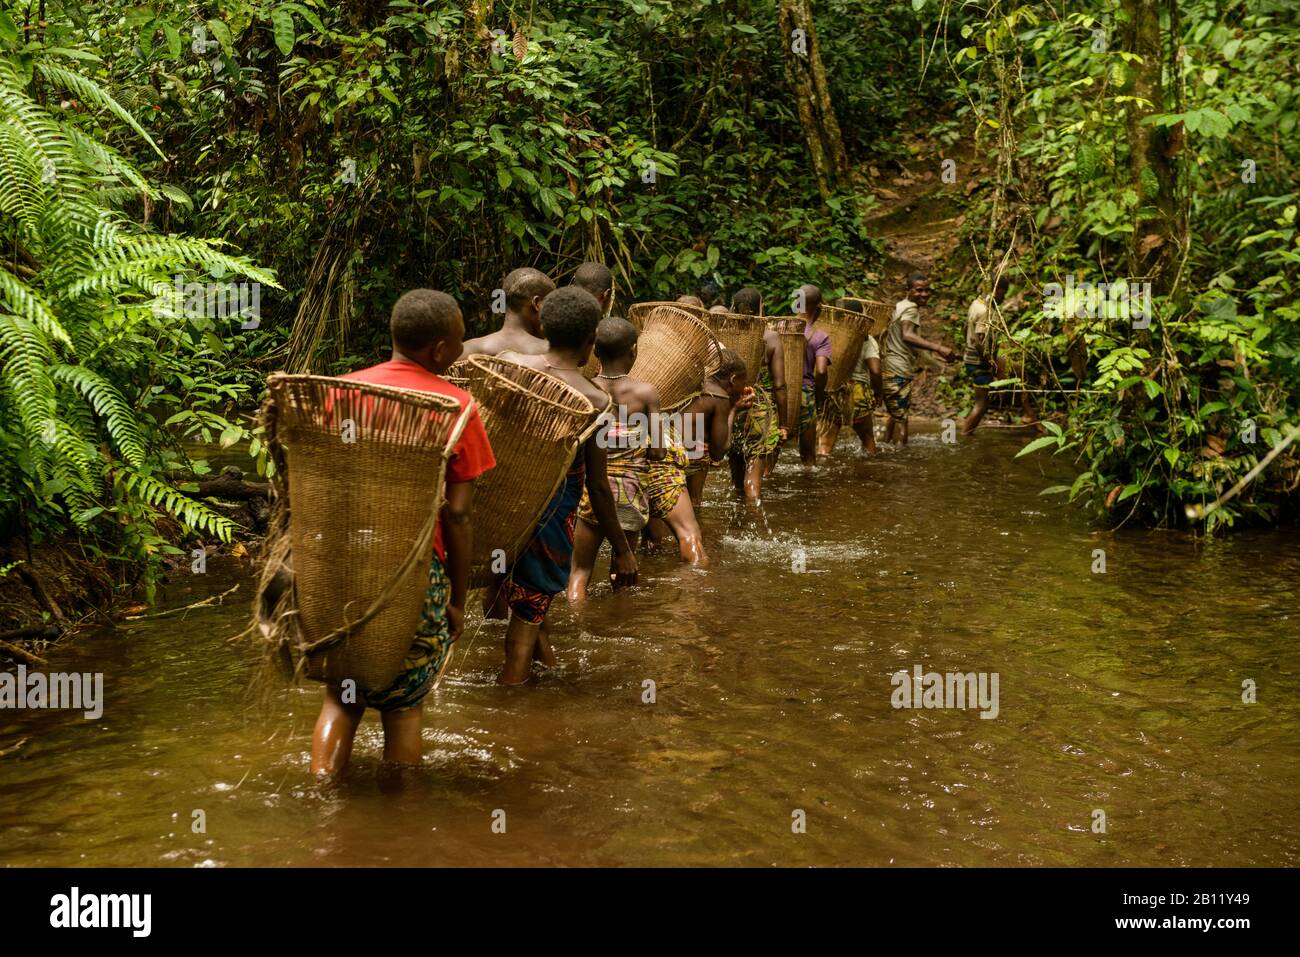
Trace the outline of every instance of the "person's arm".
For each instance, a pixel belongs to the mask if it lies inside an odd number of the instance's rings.
[[[449,483],[446,487],[446,496],[442,511],[444,545],[446,558],[445,565],[451,587],[447,615],[452,640],[459,638],[464,626],[464,610],[468,589],[472,551],[472,530],[471,515],[473,496],[473,480],[462,482]]]
[[[830,360],[829,356],[819,355],[815,358],[814,373],[814,389],[816,406],[820,408],[824,403]]]
[[[873,401],[878,403],[882,400],[883,394],[883,383],[881,362],[879,357],[867,358],[868,371],[873,394]]]
[[[606,463],[606,451],[592,438],[585,443],[586,487],[591,507],[601,531],[610,542],[614,553],[612,561],[615,589],[636,584],[638,571],[637,562],[618,520],[614,498],[608,483]]]
[[[902,335],[903,341],[909,346],[930,351],[943,357],[948,361],[956,361],[960,356],[954,349],[925,339],[914,331],[914,324],[908,322],[904,327]]]

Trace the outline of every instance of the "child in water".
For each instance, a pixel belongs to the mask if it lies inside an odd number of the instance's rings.
[[[422,702],[450,660],[451,645],[462,635],[471,555],[470,515],[474,480],[496,464],[482,421],[476,407],[447,463],[445,500],[434,540],[423,616],[400,672],[386,689],[348,689],[328,685],[312,739],[311,770],[318,776],[341,773],[348,763],[355,735],[367,707],[380,711],[384,730],[384,761],[402,764],[419,764],[422,756],[421,721]],[[436,393],[454,398],[463,410],[472,397],[440,376],[461,354],[465,328],[460,309],[451,295],[421,288],[403,295],[393,307],[390,322],[393,350],[389,361],[342,376],[349,380]]]
[[[505,662],[498,680],[504,684],[521,684],[528,679],[540,635],[554,597],[568,589],[578,510],[584,489],[602,534],[610,540],[614,551],[613,576],[615,587],[635,585],[638,571],[636,559],[619,522],[616,505],[607,476],[607,453],[596,432],[580,446],[572,467],[553,498],[531,540],[512,566],[507,590],[510,618],[506,633]],[[571,284],[548,295],[541,310],[542,329],[548,340],[549,350],[541,355],[508,355],[511,360],[558,378],[586,397],[600,414],[611,404],[609,395],[583,376],[583,370],[590,357],[602,317],[600,303],[585,289]],[[548,649],[542,663],[550,664]]]
[[[667,439],[662,430],[657,387],[629,375],[636,358],[637,329],[623,318],[604,318],[597,330],[596,353],[603,367],[595,382],[608,393],[614,404],[614,414],[596,438],[608,449],[607,473],[622,528],[632,548],[652,516],[667,520],[679,540],[684,559],[693,561],[703,556],[698,525],[686,499],[680,495],[685,479],[673,489],[663,481],[663,466],[668,456]],[[600,547],[607,537],[601,532],[586,496],[580,504],[568,598],[572,605],[584,601]],[[685,460],[684,449],[674,449],[681,461],[667,463],[676,473]]]
[[[691,461],[686,470],[687,485],[693,507],[699,509],[710,468],[718,467],[724,463],[730,446],[736,415],[753,406],[755,390],[747,384],[748,372],[744,361],[736,352],[724,347],[719,347],[720,362],[718,371],[706,379],[699,394],[686,405],[682,413],[683,423],[691,421],[694,437],[687,453]]]

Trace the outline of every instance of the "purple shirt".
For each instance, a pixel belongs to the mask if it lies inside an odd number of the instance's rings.
[[[825,331],[814,329],[812,323],[806,322],[804,332],[806,343],[805,357],[802,382],[804,386],[811,387],[815,386],[814,375],[817,358],[823,356],[830,360],[832,353],[831,343],[828,335]]]

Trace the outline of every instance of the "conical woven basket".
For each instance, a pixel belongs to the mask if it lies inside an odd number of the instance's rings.
[[[713,373],[718,367],[717,341],[709,326],[674,304],[653,304],[655,308],[643,312],[637,347],[637,359],[630,371],[631,377],[652,383],[659,389],[660,409],[671,409],[699,391],[706,373]],[[638,307],[629,308],[629,314]]]
[[[846,384],[857,365],[870,325],[870,320],[865,315],[828,305],[823,307],[813,328],[826,332],[831,343],[832,355],[826,388],[828,392],[836,391]]]
[[[892,316],[893,308],[889,304],[857,297],[843,297],[843,301],[850,301],[858,303],[862,307],[863,313],[869,323],[868,334],[879,339],[887,328]]]
[[[802,399],[802,384],[807,342],[803,330],[803,320],[791,317],[771,320],[781,340],[783,356],[783,368],[786,387],[784,400],[785,412],[785,419],[792,437],[797,433],[800,407]]]
[[[276,373],[267,382],[276,411],[275,440],[283,450],[287,482],[297,636],[296,650],[306,655],[307,676],[336,684],[350,678],[363,690],[381,690],[392,682],[413,642],[427,592],[433,537],[444,496],[445,468],[449,451],[459,439],[469,414],[451,397],[336,378]]]
[[[542,513],[571,466],[579,443],[597,411],[580,392],[557,378],[500,357],[474,355],[462,363],[468,389],[478,405],[497,465],[475,483],[473,514],[473,556],[471,564],[471,587],[484,587],[492,581],[494,553],[499,569],[502,552],[508,569],[534,530]]]
[[[667,307],[681,311],[698,319],[703,319],[707,313],[705,309],[681,302],[644,302],[630,305],[627,310],[626,319],[640,331],[644,328],[646,318],[662,307]]]
[[[760,317],[729,313],[709,313],[705,320],[721,345],[734,351],[745,360],[750,384],[756,383],[766,355],[764,336],[766,321]]]

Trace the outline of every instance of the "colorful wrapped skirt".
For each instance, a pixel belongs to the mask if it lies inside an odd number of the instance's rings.
[[[428,584],[420,622],[410,650],[402,663],[401,670],[388,687],[378,691],[359,691],[359,698],[366,706],[385,712],[416,708],[434,686],[442,671],[449,662],[453,641],[450,631],[447,609],[450,593],[450,583],[441,561],[435,555],[431,561]]]
[[[585,485],[585,451],[580,448],[576,459],[545,511],[534,535],[516,560],[510,574],[508,601],[513,614],[531,624],[541,624],[554,597],[566,589],[569,578],[577,511]]]
[[[755,387],[755,399],[753,405],[736,416],[733,426],[732,447],[738,451],[746,461],[776,452],[781,443],[779,416],[770,388],[761,384]]]

